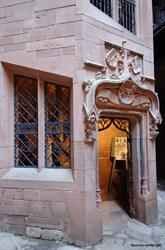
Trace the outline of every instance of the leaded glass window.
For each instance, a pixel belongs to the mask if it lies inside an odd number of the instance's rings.
[[[71,152],[70,137],[70,88],[50,82],[46,82],[45,85],[45,136],[46,158],[46,168],[70,168],[70,156]]]
[[[37,80],[30,78],[16,75],[14,79],[15,87],[15,167],[37,167],[38,163],[38,112],[37,89]]]

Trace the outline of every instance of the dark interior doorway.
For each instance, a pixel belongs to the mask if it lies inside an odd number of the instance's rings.
[[[99,138],[99,177],[102,201],[112,200],[116,200],[128,213],[130,209],[130,176],[131,172],[130,165],[130,123],[128,119],[122,118],[112,118],[103,116],[100,117],[98,126],[99,132],[98,136]]]

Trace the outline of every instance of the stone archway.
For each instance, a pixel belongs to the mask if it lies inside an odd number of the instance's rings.
[[[139,64],[140,59],[136,56],[129,60],[128,52],[126,49],[118,50],[112,48],[106,58],[108,69],[97,73],[94,78],[88,81],[84,81],[83,87],[85,94],[84,108],[85,120],[85,133],[86,135],[85,142],[92,145],[97,142],[97,123],[101,112],[108,111],[115,115],[121,116],[125,115],[130,117],[135,125],[134,136],[133,141],[135,153],[132,160],[133,162],[134,193],[135,217],[147,224],[155,222],[157,220],[156,177],[155,139],[158,133],[157,124],[161,122],[161,116],[159,110],[159,101],[157,95],[150,86],[150,81],[141,76],[140,63]],[[98,166],[96,166],[96,202],[100,203],[98,173]],[[114,53],[117,59],[114,61]],[[97,156],[97,152],[95,152],[96,158]]]

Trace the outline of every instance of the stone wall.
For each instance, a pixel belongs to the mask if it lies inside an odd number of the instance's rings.
[[[0,193],[0,224],[2,229],[19,234],[27,234],[35,237],[61,239],[80,245],[94,244],[102,240],[102,224],[100,203],[96,202],[97,178],[97,145],[84,142],[85,134],[83,104],[85,96],[82,87],[83,81],[93,78],[98,71],[106,66],[106,56],[108,49],[112,46],[122,47],[123,46],[143,58],[142,74],[146,77],[153,79],[153,55],[151,14],[151,1],[138,0],[138,9],[141,15],[137,15],[138,31],[136,36],[129,32],[112,19],[107,16],[92,5],[89,0],[0,0],[0,59],[1,63],[0,74],[0,139]],[[58,169],[45,169],[42,165],[38,169],[14,169],[14,113],[13,108],[14,102],[13,77],[15,73],[34,77],[40,82],[48,79],[69,85],[72,89],[71,100],[72,162],[72,168],[68,170]],[[154,89],[153,81],[148,81],[149,88]],[[42,156],[39,161],[41,165],[43,161]]]
[[[2,62],[3,60],[17,64],[45,70],[46,71],[73,76],[73,72],[75,71],[75,64],[73,63],[68,67],[68,61],[73,62],[75,61],[76,29],[76,21],[77,19],[75,9],[75,0],[67,1],[59,1],[61,0],[53,1],[50,0],[46,1],[33,1],[26,0],[22,1],[16,0],[12,1],[1,1],[0,6],[0,57]]]

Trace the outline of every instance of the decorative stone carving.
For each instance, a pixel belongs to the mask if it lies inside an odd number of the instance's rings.
[[[135,96],[136,86],[132,84],[132,83],[128,81],[129,82],[127,82],[124,84],[122,84],[118,92],[118,96],[120,101],[121,101],[121,103],[129,105],[132,104],[135,98]]]
[[[83,84],[83,88],[86,94],[87,93],[88,93],[92,84],[92,82],[90,81],[84,81]]]
[[[92,142],[96,140],[96,136],[97,124],[99,117],[99,115],[97,109],[95,105],[89,110],[88,109],[86,105],[84,105],[85,115],[86,113],[85,123],[86,129],[85,127],[86,141],[88,142]]]
[[[159,133],[158,128],[157,124],[158,126],[159,122],[160,124],[161,122],[158,117],[154,119],[151,119],[150,122],[149,126],[151,127],[149,127],[150,139],[155,139]]]
[[[120,79],[109,79],[109,77],[104,79],[98,79],[90,80],[89,83],[85,82],[85,88],[84,90],[86,94],[86,101],[84,104],[84,110],[86,110],[86,138],[91,141],[95,141],[96,137],[96,125],[98,118],[98,111],[95,105],[95,102],[106,105],[106,104],[110,105],[111,104],[115,105],[120,109],[126,105],[128,109],[138,110],[144,110],[148,111],[150,115],[149,130],[150,139],[154,139],[158,134],[158,130],[157,126],[162,120],[159,110],[159,102],[156,93],[142,85],[140,85],[133,81],[128,79],[124,81],[124,83],[120,82]],[[103,85],[101,84],[105,83],[107,87],[101,87],[101,89],[97,91],[97,95],[95,97],[95,92],[97,87]]]
[[[143,196],[146,196],[147,195],[149,190],[148,189],[148,182],[147,178],[142,177],[141,184],[141,192]]]
[[[103,68],[103,69],[95,74],[95,79],[97,80],[102,79],[106,79],[106,67]]]
[[[136,54],[130,51],[124,47],[114,47],[116,48],[111,47],[106,56],[106,61],[108,68],[110,72],[111,78],[115,79],[116,78],[120,78],[120,76],[129,74],[129,76],[132,80],[137,81],[141,78],[142,66],[142,56]]]
[[[154,143],[148,140],[154,140],[158,133],[157,125],[162,121],[159,109],[159,101],[156,93],[149,88],[150,84],[149,80],[141,77],[142,67],[142,57],[123,48],[120,49],[116,48],[112,48],[107,55],[106,60],[108,67],[106,71],[97,73],[93,78],[88,81],[83,83],[83,86],[85,94],[84,108],[85,116],[85,133],[86,135],[85,142],[95,142],[97,137],[99,113],[104,110],[106,111],[112,109],[114,113],[123,115],[129,112],[129,114],[133,114],[139,117],[139,125],[140,127],[143,118],[143,125],[140,131],[145,134],[145,139],[143,140],[143,152],[141,170],[141,181],[140,194],[145,198],[150,194],[149,184],[148,169],[149,169],[147,157],[148,151],[148,143]],[[101,200],[99,190],[96,190],[96,201],[98,205]],[[97,181],[97,185],[99,185],[98,180]]]
[[[100,97],[97,97],[96,101],[100,103],[109,103],[110,101],[110,99],[106,97],[102,96],[98,96]]]
[[[101,203],[102,200],[101,199],[100,189],[97,189],[96,192],[96,203]]]
[[[119,59],[119,51],[114,48],[112,48],[107,55],[106,58],[107,65],[113,70],[115,70],[117,67]]]
[[[121,75],[124,71],[124,60],[125,52],[123,48],[120,49],[112,48],[108,53],[106,57],[106,60],[107,64],[112,71],[116,71],[115,73],[113,72],[112,75],[116,75],[114,76]]]
[[[141,73],[141,67],[142,67],[140,58],[136,55],[136,56],[131,59],[129,63],[130,70],[135,74],[137,74]]]

